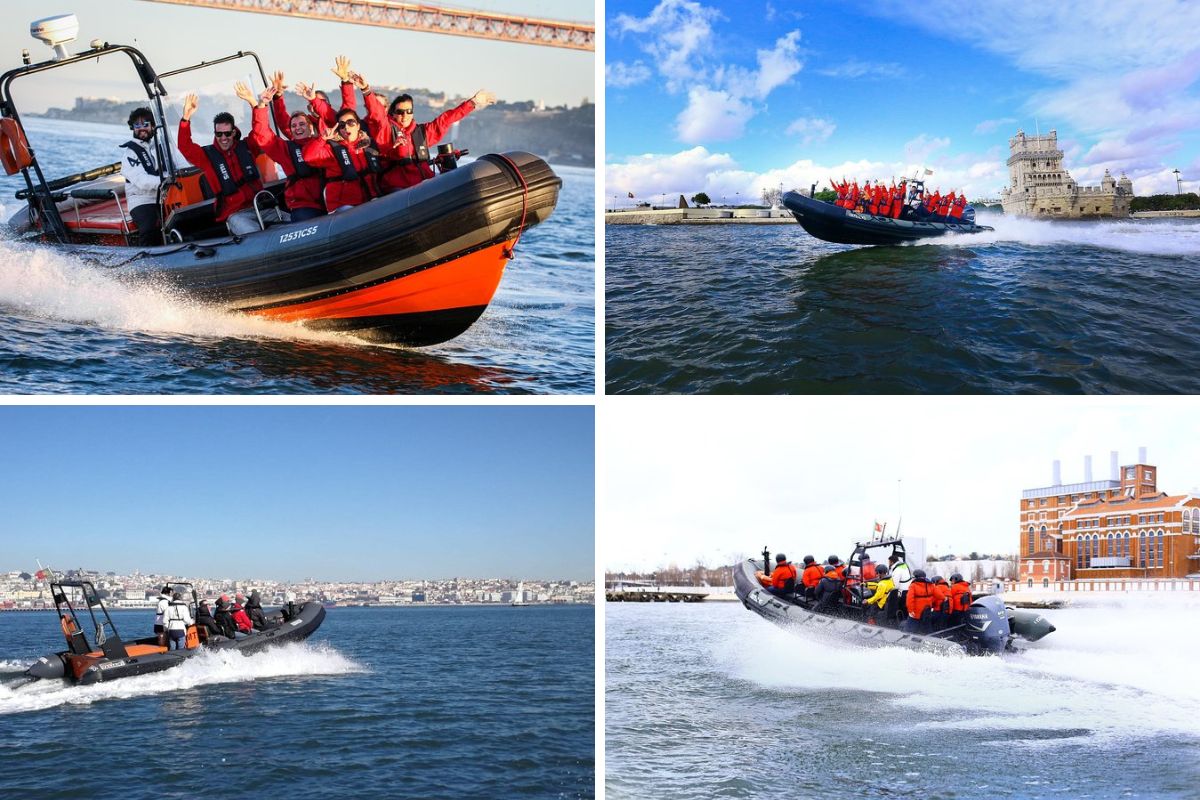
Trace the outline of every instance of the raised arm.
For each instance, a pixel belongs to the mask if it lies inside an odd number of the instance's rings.
[[[184,100],[181,120],[179,126],[177,140],[177,148],[182,156],[193,166],[199,166],[206,160],[202,148],[193,141],[191,133],[190,120],[198,108],[198,96],[193,93],[187,95]]]

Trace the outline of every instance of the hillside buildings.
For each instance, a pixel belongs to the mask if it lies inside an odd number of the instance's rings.
[[[1058,581],[1103,578],[1200,578],[1200,498],[1189,493],[1170,494],[1158,490],[1156,467],[1147,463],[1145,448],[1141,449],[1137,463],[1118,467],[1118,453],[1111,452],[1110,475],[1106,480],[1092,480],[1091,456],[1086,457],[1083,483],[1062,484],[1060,462],[1054,461],[1053,485],[1023,490],[1020,503],[1020,581],[1027,586],[1046,586]]]
[[[1001,192],[1001,203],[1005,214],[1060,218],[1074,218],[1129,217],[1133,192],[1132,182],[1123,173],[1117,181],[1106,171],[1100,187],[1079,187],[1062,164],[1063,151],[1058,148],[1056,130],[1051,130],[1048,135],[1028,136],[1020,130],[1009,140],[1010,156],[1007,162],[1010,172],[1010,184]]]

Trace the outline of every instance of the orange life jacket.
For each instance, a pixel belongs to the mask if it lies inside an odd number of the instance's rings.
[[[931,583],[926,580],[914,578],[909,586],[906,603],[909,613],[919,620],[929,608],[933,602],[934,597]]]
[[[797,571],[795,566],[789,562],[786,562],[781,564],[777,565],[771,576],[771,584],[773,588],[785,590],[794,590],[797,577]]]
[[[838,564],[835,568],[836,577],[840,582],[845,580],[845,564]]]
[[[811,588],[816,587],[823,575],[821,568],[814,563],[805,568],[802,578],[803,585],[807,588]]]
[[[933,601],[931,607],[935,610],[947,612],[951,610],[950,607],[951,587],[947,584],[942,582],[932,584]]]
[[[951,611],[966,611],[969,607],[972,601],[972,597],[969,583],[965,581],[960,581],[953,584],[951,588]]]

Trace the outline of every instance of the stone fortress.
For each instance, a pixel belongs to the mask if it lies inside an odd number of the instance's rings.
[[[1003,213],[1054,218],[1129,217],[1133,191],[1132,182],[1123,173],[1117,181],[1106,171],[1099,187],[1079,187],[1062,164],[1063,152],[1058,148],[1056,131],[1052,130],[1046,135],[1029,137],[1020,129],[1010,141],[1010,156],[1007,162],[1010,172],[1010,184],[1000,193]]]

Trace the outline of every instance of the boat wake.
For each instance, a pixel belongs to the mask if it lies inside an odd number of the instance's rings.
[[[925,239],[909,243],[903,246],[979,247],[985,245],[1016,243],[1034,246],[1076,245],[1145,255],[1182,256],[1200,255],[1200,224],[1191,221],[1159,220],[1154,221],[1130,220],[1103,222],[1074,222],[1041,220],[1000,215],[980,215],[979,224],[992,226],[996,230],[967,235],[951,234],[941,238]]]
[[[362,345],[361,341],[348,335],[311,330],[298,323],[275,322],[248,315],[224,312],[173,294],[170,290],[128,285],[103,272],[102,268],[88,265],[69,255],[16,242],[0,240],[0,310],[7,309],[29,316],[96,325],[111,330],[208,338],[257,338],[345,345]]]
[[[898,649],[866,649],[837,640],[797,635],[768,625],[750,615],[743,615],[727,638],[719,657],[733,676],[774,691],[838,691],[875,697],[902,719],[936,720],[940,728],[968,731],[973,740],[1053,742],[1085,736],[1092,740],[1165,735],[1196,737],[1200,706],[1200,686],[1191,677],[1200,654],[1200,640],[1182,632],[1193,630],[1200,610],[1200,598],[1174,599],[1136,597],[1094,601],[1092,605],[1046,612],[1058,629],[1054,635],[1011,656],[976,658]],[[745,647],[748,635],[756,645]]]
[[[30,683],[0,683],[0,715],[42,710],[65,705],[87,705],[104,700],[133,698],[175,693],[213,684],[236,683],[285,677],[334,676],[362,673],[368,670],[327,645],[296,643],[277,647],[249,656],[233,651],[208,651],[200,653],[175,669],[87,686],[73,686],[61,681],[38,681]],[[16,662],[0,661],[0,674],[10,673]]]

